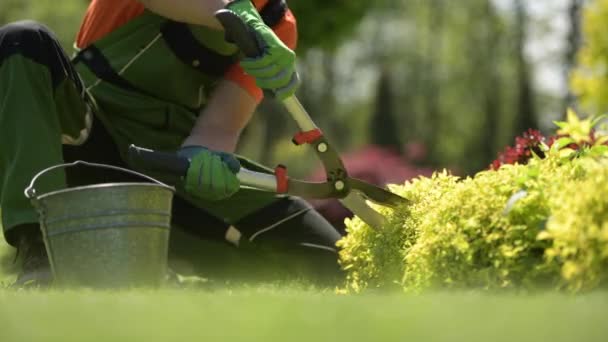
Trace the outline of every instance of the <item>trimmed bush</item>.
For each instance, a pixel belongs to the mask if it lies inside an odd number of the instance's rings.
[[[552,215],[548,222],[546,230],[539,235],[539,239],[551,242],[550,246],[545,253],[547,263],[560,265],[562,282],[568,289],[576,291],[593,289],[599,286],[606,286],[608,279],[608,165],[605,161],[599,162],[584,160],[585,165],[578,165],[585,175],[567,184],[557,193],[553,199]]]
[[[608,41],[605,30],[608,17],[608,0],[596,0],[588,2],[586,5],[583,17],[583,44],[577,55],[577,67],[572,73],[570,80],[571,89],[577,97],[585,110],[592,112],[599,113],[608,111]]]
[[[590,120],[581,121],[571,114],[568,123],[560,123],[561,137],[551,147],[539,142],[544,159],[534,152],[526,164],[502,165],[496,170],[483,171],[472,177],[461,179],[446,172],[437,173],[430,177],[422,177],[391,187],[393,191],[411,200],[412,205],[394,210],[382,209],[389,222],[383,229],[374,230],[356,218],[346,222],[348,234],[341,242],[341,263],[347,271],[347,289],[356,292],[372,288],[392,289],[397,288],[410,292],[439,288],[512,289],[565,288],[572,290],[586,290],[605,285],[608,271],[608,191],[607,146],[602,145],[606,140],[591,130]],[[576,136],[577,140],[563,134],[573,127],[588,127],[587,135]],[[593,142],[585,137],[594,136]]]

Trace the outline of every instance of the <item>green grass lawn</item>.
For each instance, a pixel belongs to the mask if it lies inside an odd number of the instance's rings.
[[[15,257],[15,250],[6,244],[3,238],[0,238],[0,289],[4,286],[13,281],[15,276],[16,271],[14,263]],[[0,229],[2,228],[0,225]]]
[[[437,293],[412,296],[392,294],[339,295],[332,289],[312,288],[296,284],[279,285],[260,283],[246,286],[241,284],[205,286],[198,288],[108,292],[87,290],[52,291],[0,289],[0,341],[295,341],[590,341],[608,341],[608,293],[602,292],[573,296],[563,294],[521,295],[496,295],[473,292]],[[0,278],[7,282],[14,273],[10,271],[11,252],[4,245],[0,250]]]
[[[149,292],[80,292],[0,291],[0,341],[353,341],[606,341],[608,337],[608,294],[602,293],[573,297],[561,295],[517,296],[482,295],[471,293],[442,293],[411,297],[399,295],[378,295],[342,296],[327,292],[284,288],[258,287],[216,291],[168,290]]]

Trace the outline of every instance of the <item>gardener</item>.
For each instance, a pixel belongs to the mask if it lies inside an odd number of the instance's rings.
[[[40,232],[37,213],[22,193],[36,173],[50,166],[77,159],[132,168],[126,157],[127,147],[132,144],[162,151],[173,151],[191,159],[191,168],[184,179],[173,183],[178,190],[173,209],[173,224],[185,235],[194,238],[223,241],[234,246],[259,246],[270,245],[304,255],[318,267],[336,267],[335,243],[341,236],[302,199],[276,196],[251,189],[240,189],[236,174],[241,164],[258,171],[268,170],[233,154],[240,134],[263,96],[262,88],[274,90],[279,100],[294,94],[298,85],[294,49],[297,38],[295,19],[283,0],[197,0],[92,0],[76,40],[77,53],[71,61],[47,27],[28,21],[16,22],[0,28],[0,200],[4,235],[7,242],[16,247],[22,269],[16,284],[48,284],[51,279],[48,260]],[[240,59],[236,46],[225,41],[221,25],[212,15],[221,8],[231,9],[255,31],[265,46],[263,55],[255,59]],[[70,168],[45,175],[36,183],[37,193],[43,193],[75,185],[115,181],[119,176],[81,168]]]

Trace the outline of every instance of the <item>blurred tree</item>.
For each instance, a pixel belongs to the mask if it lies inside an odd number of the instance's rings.
[[[331,49],[336,47],[340,41],[357,27],[357,24],[371,7],[378,5],[381,0],[376,3],[365,1],[340,0],[334,1],[312,0],[304,1],[287,1],[290,8],[298,19],[299,43],[299,50],[305,50],[312,47],[319,47]]]
[[[398,152],[402,152],[402,142],[398,135],[398,127],[395,119],[394,102],[394,98],[389,68],[385,67],[381,71],[376,89],[375,104],[374,112],[371,118],[370,129],[370,143],[382,147]]]
[[[536,129],[538,125],[534,105],[534,98],[531,80],[530,66],[525,56],[525,47],[528,23],[524,0],[514,0],[514,5],[516,17],[515,27],[516,31],[515,38],[515,55],[517,71],[518,95],[518,105],[516,109],[515,124],[515,135],[525,131],[530,128]]]
[[[440,68],[442,67],[443,41],[445,37],[444,27],[444,12],[449,4],[441,0],[431,0],[427,2],[426,15],[428,18],[426,21],[427,38],[425,43],[425,47],[424,83],[425,100],[424,108],[426,125],[422,126],[422,140],[430,149],[430,153],[432,160],[437,155],[436,150],[441,147],[437,143],[439,129],[441,117],[441,107],[440,101],[442,93],[442,83],[439,79]],[[434,160],[436,165],[438,160]]]
[[[606,21],[608,18],[608,0],[596,0],[589,3],[585,8],[583,14],[583,22],[582,26],[583,40],[582,46],[577,56],[577,66],[573,72],[570,80],[573,93],[579,98],[581,107],[588,113],[593,115],[608,112],[608,41],[605,26]]]
[[[58,37],[67,51],[71,51],[73,42],[78,29],[87,6],[90,1],[76,0],[46,1],[22,0],[2,0],[0,3],[0,25],[19,20],[35,20],[44,24],[50,28]]]
[[[479,66],[479,72],[483,78],[481,81],[483,89],[481,94],[483,98],[482,106],[484,113],[483,122],[483,127],[480,131],[480,140],[482,143],[478,145],[480,155],[483,160],[492,160],[495,158],[498,142],[496,138],[499,130],[500,108],[502,104],[501,96],[503,84],[498,70],[496,61],[499,53],[499,46],[504,43],[500,23],[499,16],[490,0],[483,0],[479,8],[480,14],[488,19],[484,21],[480,27],[480,40],[475,43],[486,48],[478,50],[477,57],[472,56],[477,62]]]
[[[571,70],[575,67],[576,61],[576,55],[580,48],[581,42],[581,13],[584,1],[585,0],[570,0],[568,11],[569,27],[567,37],[567,46],[564,58],[564,69],[567,79],[570,78]],[[575,97],[571,90],[569,90],[564,101],[564,109],[574,105]],[[563,116],[565,116],[566,110],[563,110]]]
[[[0,5],[0,24],[6,23],[10,21],[15,14],[13,13],[22,12],[25,7],[27,3],[26,1],[14,0],[4,0]]]
[[[417,117],[413,138],[428,143],[434,167],[458,166],[466,173],[485,168],[495,156],[497,146],[513,138],[512,128],[517,106],[517,67],[513,56],[518,54],[513,47],[516,23],[509,12],[499,11],[492,0],[468,0],[457,4],[435,0],[434,2],[422,1],[404,1],[402,32],[406,32],[399,45],[406,49],[397,52],[399,67],[395,68],[402,81],[395,87],[399,108],[408,108],[398,119],[400,126],[409,126],[411,112]]]

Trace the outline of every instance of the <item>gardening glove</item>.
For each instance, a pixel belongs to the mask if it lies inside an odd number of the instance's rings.
[[[181,148],[177,153],[178,155],[189,158],[190,164],[185,179],[185,190],[191,195],[197,198],[204,200],[216,201],[228,198],[238,191],[240,187],[240,182],[236,175],[240,169],[240,163],[232,154],[213,151],[201,146],[187,146]]]
[[[284,44],[271,28],[266,25],[258,12],[250,0],[234,0],[227,5],[227,9],[231,10],[243,20],[256,34],[263,48],[263,52],[260,56],[253,58],[246,57],[239,62],[244,71],[256,79],[256,83],[260,88],[272,91],[277,99],[282,100],[286,99],[295,93],[299,85],[299,78],[295,68],[296,54]]]

